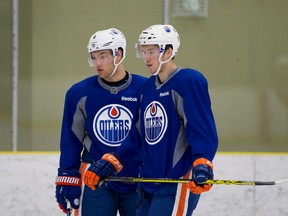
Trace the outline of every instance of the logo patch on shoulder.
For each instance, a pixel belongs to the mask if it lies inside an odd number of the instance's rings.
[[[165,110],[161,103],[157,101],[152,101],[146,108],[144,114],[145,134],[145,140],[146,140],[148,144],[152,145],[156,144],[161,140],[165,133],[167,128],[168,122],[167,115]]]
[[[120,146],[122,141],[126,138],[130,129],[131,129],[132,121],[133,116],[129,109],[121,105],[117,104],[109,104],[99,110],[96,114],[94,118],[93,124],[93,128],[95,136],[105,145],[115,147]]]

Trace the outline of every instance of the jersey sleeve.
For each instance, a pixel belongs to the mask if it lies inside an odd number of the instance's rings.
[[[211,107],[211,103],[209,94],[208,89],[208,83],[205,77],[199,73],[195,73],[195,76],[190,77],[186,80],[188,84],[186,89],[182,91],[183,97],[183,104],[184,120],[186,137],[189,144],[192,148],[192,157],[193,161],[198,158],[203,157],[211,161],[212,161],[216,153],[218,146],[218,138],[214,118]]]
[[[132,126],[127,136],[120,146],[118,147],[117,152],[117,153],[121,159],[124,165],[125,166],[130,163],[141,160],[142,156],[142,152],[140,130],[140,125],[139,112],[134,116]],[[139,111],[139,103],[137,106]]]
[[[63,115],[60,142],[60,162],[59,166],[63,169],[79,169],[81,161],[81,154],[83,147],[82,140],[85,134],[85,111],[83,108],[85,102],[85,98],[80,98],[74,95],[71,90],[66,93]]]

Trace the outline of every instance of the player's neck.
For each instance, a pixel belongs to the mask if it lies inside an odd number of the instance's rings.
[[[116,70],[116,71],[113,75],[112,77],[109,77],[105,79],[105,81],[110,82],[117,82],[125,78],[126,74],[126,70],[125,72],[123,65],[121,63]]]
[[[176,65],[173,61],[170,61],[162,65],[162,67],[158,75],[159,79],[160,79],[161,83],[165,82],[170,75],[172,73],[176,70],[177,66]]]
[[[125,70],[123,70],[124,74],[124,76],[122,76],[122,71],[121,73],[121,77],[123,78],[118,78],[118,77],[114,79],[108,79],[110,80],[104,79],[106,80],[102,79],[102,81],[105,83],[110,86],[120,86],[124,84],[128,81],[129,77],[128,71],[127,73]],[[116,73],[112,76],[114,77],[116,74]]]

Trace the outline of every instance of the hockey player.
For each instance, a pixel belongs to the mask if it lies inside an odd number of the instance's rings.
[[[194,180],[186,184],[175,184],[141,183],[140,188],[141,202],[136,214],[140,216],[177,215],[191,215],[196,207],[201,193],[209,191],[212,185],[203,183],[209,179],[213,179],[213,166],[212,161],[216,153],[218,145],[218,140],[216,128],[212,111],[207,81],[201,73],[193,69],[177,67],[174,60],[180,45],[179,35],[172,25],[154,25],[141,32],[138,41],[138,46],[146,65],[153,76],[149,78],[141,94],[140,117],[140,124],[141,144],[132,141],[137,138],[137,127],[132,128],[129,135],[118,150],[112,154],[105,154],[102,159],[92,165],[84,176],[84,183],[93,188],[99,183],[99,179],[116,173],[131,162],[132,157],[137,151],[142,152],[143,161],[139,175],[144,178],[190,178]]]
[[[61,152],[58,173],[56,180],[56,197],[60,208],[67,213],[67,203],[69,203],[74,210],[75,215],[90,216],[110,216],[117,215],[117,210],[121,215],[130,216],[136,215],[136,201],[138,197],[136,191],[136,185],[131,184],[115,183],[104,184],[95,191],[92,190],[82,182],[84,173],[90,164],[101,159],[102,155],[109,152],[114,152],[121,144],[138,117],[139,107],[139,95],[142,87],[147,78],[137,75],[131,74],[124,70],[123,61],[126,54],[126,40],[124,34],[116,28],[98,31],[92,35],[87,46],[88,50],[88,60],[90,65],[96,68],[98,75],[93,76],[83,80],[75,84],[67,91],[65,101],[60,144],[60,148]],[[134,158],[132,162],[122,170],[119,176],[138,176],[139,172],[139,158]]]

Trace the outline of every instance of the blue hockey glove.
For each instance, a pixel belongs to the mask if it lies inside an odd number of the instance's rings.
[[[87,186],[93,190],[96,190],[97,185],[100,179],[104,177],[110,176],[114,176],[115,175],[122,170],[123,166],[119,159],[114,155],[116,154],[106,153],[108,154],[104,154],[102,158],[98,161],[94,163],[89,167],[84,176],[84,182]]]
[[[212,179],[214,178],[213,171],[213,163],[208,160],[204,158],[200,158],[194,161],[192,171],[193,177],[193,182],[192,180],[189,184],[188,182],[188,187],[192,193],[196,194],[200,194],[200,193],[209,191],[211,189],[212,185],[210,184],[204,184],[206,180]]]
[[[78,209],[79,207],[79,200],[81,193],[81,176],[78,170],[75,169],[71,170],[64,170],[59,168],[58,171],[58,175],[56,178],[56,183],[55,181],[56,187],[56,194],[55,196],[58,203],[60,209],[65,213],[67,213],[67,204],[66,199],[70,202],[72,208],[74,209]]]

